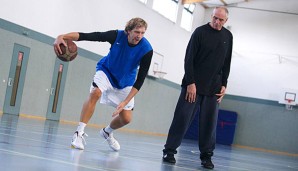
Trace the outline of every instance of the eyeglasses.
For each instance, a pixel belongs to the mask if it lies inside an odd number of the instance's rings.
[[[215,16],[213,16],[214,21],[215,20],[219,20],[220,22],[224,22],[225,20],[226,19],[219,18]]]

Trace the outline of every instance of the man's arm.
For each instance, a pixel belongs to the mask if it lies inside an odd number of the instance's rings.
[[[187,85],[189,85],[193,83],[195,83],[194,72],[194,59],[196,54],[197,54],[200,47],[199,40],[199,32],[197,28],[192,35],[190,39],[187,47],[184,61],[185,79]]]
[[[148,71],[151,63],[151,61],[153,54],[153,50],[150,51],[142,57],[142,60],[141,60],[139,69],[136,81],[133,86],[135,88],[139,91],[142,86],[146,76],[147,76]]]
[[[72,33],[63,34],[58,36],[54,42],[53,44],[54,46],[54,50],[57,56],[62,54],[62,52],[60,48],[60,44],[64,44],[62,45],[67,46],[66,42],[65,41],[65,40],[69,40],[76,41],[79,39],[79,33],[77,32],[70,32]]]
[[[230,71],[231,62],[232,54],[233,41],[233,37],[232,35],[230,42],[230,44],[227,54],[222,71],[222,86],[220,91],[221,92],[215,95],[218,96],[217,102],[220,103],[222,100],[226,92],[227,82]]]
[[[153,49],[143,56],[143,57],[140,63],[140,66],[138,74],[137,79],[130,92],[124,101],[123,101],[117,106],[116,110],[112,115],[113,117],[119,114],[123,109],[129,102],[138,92],[142,86],[149,69],[150,66],[153,53]]]
[[[187,84],[187,89],[185,97],[185,101],[186,100],[191,103],[195,102],[196,96],[196,91],[197,91],[196,87],[196,83],[194,73],[194,58],[199,48],[199,38],[198,29],[196,29],[194,33],[192,35],[187,47],[186,52],[184,63],[185,76],[186,86]]]
[[[95,32],[89,33],[73,32],[65,34],[59,35],[56,39],[54,43],[54,50],[56,54],[57,55],[62,54],[62,52],[59,45],[62,44],[65,46],[67,46],[65,40],[80,41],[86,40],[89,41],[110,42],[108,43],[112,44],[115,42],[117,35],[118,30],[109,30],[111,31],[103,32]]]
[[[78,41],[84,41],[82,40],[91,41],[106,42],[110,42],[108,43],[113,44],[115,41],[116,40],[118,31],[116,30],[112,30],[104,32],[99,32],[83,33],[79,32],[79,37]]]
[[[229,76],[231,63],[232,53],[233,41],[233,37],[231,37],[230,44],[227,54],[222,71],[222,86],[228,87],[227,86],[227,81]]]

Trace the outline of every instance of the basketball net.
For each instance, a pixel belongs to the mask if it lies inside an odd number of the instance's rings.
[[[287,104],[286,102],[285,106],[287,110],[293,110],[293,105],[291,105],[293,101],[294,100],[286,99]]]

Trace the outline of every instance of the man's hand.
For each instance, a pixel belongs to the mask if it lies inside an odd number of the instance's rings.
[[[113,117],[119,114],[127,104],[128,103],[126,103],[123,101],[117,106],[116,111],[113,112],[112,117]]]
[[[53,44],[54,46],[54,50],[57,56],[62,54],[62,52],[60,48],[60,44],[63,44],[66,48],[67,46],[67,42],[66,44],[65,40],[69,40],[76,41],[79,39],[79,33],[77,32],[70,32],[72,33],[63,34],[58,36],[56,39]]]
[[[186,100],[191,103],[195,102],[196,98],[196,87],[195,83],[193,83],[187,86],[187,90],[185,100]]]
[[[63,40],[63,35],[61,35],[57,37],[53,44],[54,46],[54,50],[57,56],[62,54],[62,52],[60,48],[60,44],[62,44],[67,47],[67,45],[64,39]]]
[[[217,100],[217,101],[219,104],[222,100],[225,94],[226,88],[223,86],[222,85],[220,93],[215,95],[219,97]]]

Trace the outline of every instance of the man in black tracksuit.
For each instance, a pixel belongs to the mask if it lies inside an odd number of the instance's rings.
[[[199,114],[199,141],[200,157],[202,166],[209,169],[213,169],[214,166],[211,160],[211,157],[215,148],[216,138],[216,129],[218,113],[218,107],[225,93],[230,69],[232,51],[233,37],[230,31],[223,27],[228,18],[228,10],[224,7],[216,7],[213,12],[211,22],[197,28],[192,35],[186,50],[185,61],[185,73],[182,82],[182,89],[175,111],[174,116],[163,152],[163,162],[173,163],[177,162],[174,157],[187,130],[197,113]]]

